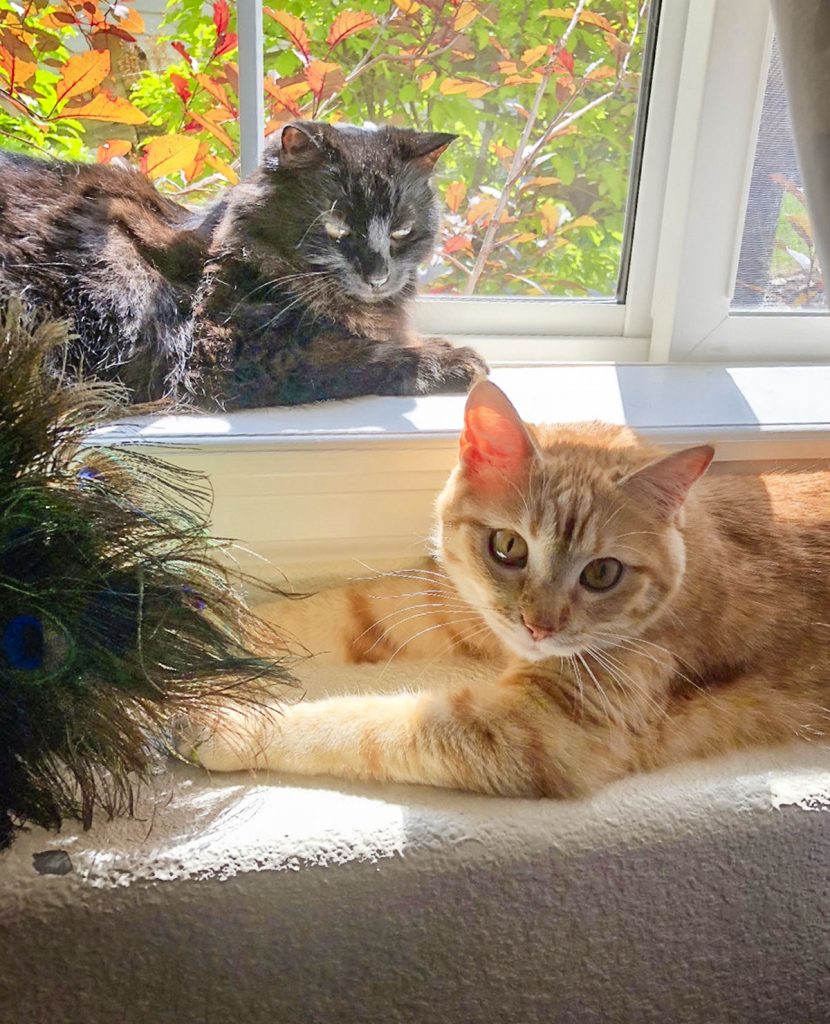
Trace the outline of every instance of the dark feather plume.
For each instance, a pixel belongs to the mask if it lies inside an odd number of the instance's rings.
[[[0,848],[10,844],[17,829],[27,821],[57,829],[64,816],[78,817],[88,827],[96,805],[110,814],[131,810],[136,786],[146,779],[171,719],[181,711],[198,720],[220,704],[257,701],[292,682],[286,645],[245,606],[242,576],[229,570],[220,543],[209,537],[210,490],[203,476],[177,468],[128,446],[103,447],[90,442],[91,431],[125,410],[125,391],[107,382],[64,382],[54,372],[56,358],[68,340],[64,323],[34,319],[13,302],[4,304],[0,316]]]

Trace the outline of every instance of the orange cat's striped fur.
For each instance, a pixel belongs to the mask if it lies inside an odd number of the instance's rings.
[[[625,774],[750,745],[827,735],[830,662],[830,472],[702,477],[713,455],[706,446],[666,455],[624,428],[599,425],[525,426],[499,388],[485,381],[474,388],[467,403],[460,458],[437,504],[436,567],[388,581],[382,594],[418,607],[438,629],[424,633],[410,645],[414,657],[437,650],[453,639],[494,662],[492,684],[435,692],[333,698],[287,707],[280,716],[226,717],[197,749],[200,762],[211,769],[268,768],[290,772],[424,783],[500,794],[561,797],[587,792]],[[337,635],[347,660],[384,660],[405,644],[410,627],[398,625],[375,582],[338,591],[308,605],[305,616],[316,615],[322,632],[303,637],[311,648]]]

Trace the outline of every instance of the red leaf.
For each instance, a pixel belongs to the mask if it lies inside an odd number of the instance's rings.
[[[51,17],[62,24],[73,25],[77,24],[77,18],[68,12],[59,11],[51,12]]]
[[[574,70],[574,57],[569,51],[562,49],[558,55],[558,60],[572,75]]]
[[[377,25],[377,18],[372,14],[365,12],[360,13],[348,11],[344,11],[336,16],[330,27],[326,40],[329,49],[333,49],[352,34]]]
[[[186,105],[191,98],[192,92],[186,80],[178,74],[172,73],[170,76],[171,83],[182,102]]]
[[[172,43],[172,48],[176,50],[188,63],[192,68],[194,65],[194,61],[183,43],[177,41]]]
[[[214,0],[213,7],[213,21],[215,26],[218,39],[221,40],[225,35],[229,26],[230,16],[229,6],[226,0]]]
[[[217,57],[235,48],[238,42],[238,38],[236,33],[232,32],[222,38],[218,39],[213,51],[213,56]]]

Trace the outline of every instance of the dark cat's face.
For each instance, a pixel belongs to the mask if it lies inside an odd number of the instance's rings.
[[[317,278],[335,284],[350,298],[369,303],[388,301],[414,293],[418,267],[433,251],[438,224],[438,205],[429,177],[438,157],[455,136],[441,133],[424,133],[385,127],[376,130],[299,121],[284,128],[278,141],[266,152],[261,181],[267,191],[258,205],[257,221],[249,226],[258,234],[258,251],[265,243],[275,248],[283,261],[309,273],[308,286]]]

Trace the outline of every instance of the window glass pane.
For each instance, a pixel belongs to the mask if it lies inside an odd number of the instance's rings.
[[[119,157],[139,166],[164,190],[194,201],[237,179],[238,131],[235,5],[222,0],[210,4],[185,0],[167,3],[162,0],[31,0],[27,3],[0,2],[0,144],[23,152],[105,162]]]
[[[742,310],[808,310],[822,313],[826,311],[821,271],[818,264],[796,159],[778,48],[774,44],[767,79],[732,308]]]
[[[423,289],[434,293],[613,299],[617,295],[647,33],[657,0],[599,0],[557,6],[546,0],[285,0],[264,6],[267,134],[296,117],[394,124],[454,132],[461,136],[440,159],[436,178],[445,208],[440,251],[424,272]],[[162,189],[194,202],[238,178],[238,132],[236,5],[225,0],[31,0],[27,4],[0,3],[0,143],[70,158],[106,161],[118,157],[141,167]]]
[[[266,59],[270,132],[296,114],[401,125],[458,133],[460,137],[441,158],[437,181],[446,206],[440,252],[425,272],[424,289],[443,294],[614,297],[616,293],[649,5],[635,0],[594,0],[585,4],[577,18],[573,5],[554,6],[547,0],[502,0],[498,3],[439,0],[352,0],[346,5],[310,0],[296,0],[265,9]]]

